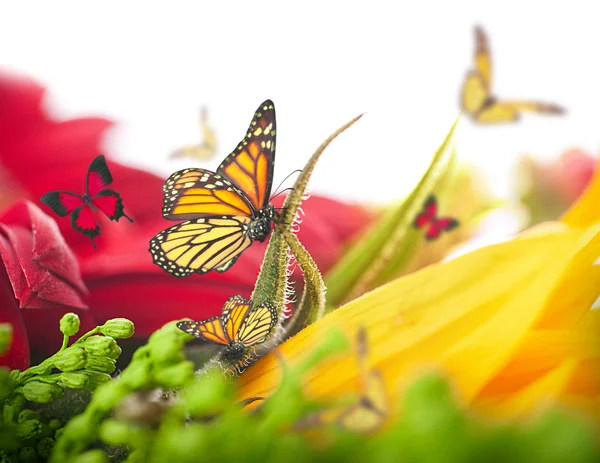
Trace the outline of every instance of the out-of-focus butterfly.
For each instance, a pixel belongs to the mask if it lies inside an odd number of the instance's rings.
[[[264,241],[270,233],[275,216],[275,209],[269,202],[272,184],[275,153],[276,129],[275,109],[272,101],[267,100],[257,109],[244,138],[233,152],[226,157],[215,173],[204,169],[190,168],[176,172],[169,177],[163,187],[164,196],[163,217],[169,220],[185,221],[160,232],[150,240],[150,251],[154,262],[165,271],[177,277],[184,277],[196,273],[202,274],[215,270],[223,273],[233,265],[241,253],[251,245],[254,240]]]
[[[418,214],[414,221],[414,227],[420,229],[425,229],[425,238],[428,240],[434,240],[438,238],[443,231],[449,231],[459,226],[459,221],[451,217],[444,217],[438,218],[437,213],[438,205],[437,200],[434,195],[430,195],[426,201],[422,212]]]
[[[91,239],[95,249],[94,237],[98,236],[100,232],[100,226],[97,222],[95,215],[98,211],[102,212],[111,220],[117,221],[122,217],[126,217],[130,222],[134,221],[124,213],[124,208],[122,199],[116,191],[105,188],[114,181],[103,155],[99,155],[90,164],[87,175],[85,193],[81,195],[66,191],[59,190],[48,193],[41,197],[41,201],[47,205],[62,218],[71,214],[71,221],[73,228]]]
[[[198,144],[185,146],[171,153],[171,158],[181,158],[185,157],[202,160],[209,159],[215,155],[217,148],[217,140],[215,132],[208,124],[207,111],[204,106],[201,111],[201,131],[203,135],[202,143]]]
[[[492,93],[492,67],[488,39],[482,28],[476,26],[475,31],[476,44],[474,58],[475,69],[468,72],[461,92],[461,106],[471,117],[475,121],[479,123],[497,123],[517,121],[520,117],[520,112],[525,111],[552,114],[564,114],[564,109],[558,105],[538,102],[524,101],[498,101]]]
[[[295,427],[296,431],[334,423],[347,430],[359,433],[366,433],[378,430],[384,424],[389,412],[389,404],[384,382],[380,371],[375,369],[368,369],[368,347],[366,331],[362,326],[357,333],[357,361],[360,375],[361,391],[358,401],[348,406],[327,410],[310,415],[302,420]]]
[[[253,302],[240,296],[233,296],[225,302],[221,315],[202,321],[179,321],[176,326],[183,331],[205,341],[225,346],[222,359],[232,361],[240,360],[249,349],[265,341],[278,320],[276,308],[272,304],[267,303],[253,308]]]

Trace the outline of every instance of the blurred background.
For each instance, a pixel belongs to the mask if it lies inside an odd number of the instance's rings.
[[[574,146],[596,155],[600,138],[598,133],[600,68],[595,58],[600,35],[593,2],[571,2],[567,11],[560,3],[507,1],[495,4],[461,0],[452,2],[306,2],[291,4],[272,1],[252,2],[171,2],[164,4],[107,1],[95,4],[67,1],[30,4],[4,1],[0,6],[1,67],[31,76],[50,89],[49,111],[60,118],[99,114],[117,122],[105,146],[122,162],[148,169],[162,176],[191,165],[213,169],[237,145],[257,105],[268,97],[277,104],[278,138],[275,184],[302,164],[327,135],[356,114],[367,113],[357,126],[334,142],[311,181],[311,191],[341,199],[384,203],[407,194],[418,180],[459,112],[459,92],[466,72],[471,68],[474,46],[473,25],[480,24],[489,36],[493,62],[494,90],[499,98],[550,101],[567,107],[566,116],[525,115],[519,123],[484,127],[465,119],[459,128],[457,146],[460,159],[481,169],[486,183],[499,198],[515,199],[515,166],[521,153],[549,163]],[[200,142],[200,106],[206,106],[219,143],[216,156],[205,161],[169,158],[169,153],[180,146]]]

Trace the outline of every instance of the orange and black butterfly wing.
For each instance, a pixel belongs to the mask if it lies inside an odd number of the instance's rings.
[[[253,309],[252,301],[239,296],[234,296],[227,301],[223,310],[222,319],[227,335],[234,341],[241,342],[246,348],[264,342],[277,322],[278,317],[277,312],[272,304],[266,303]]]
[[[275,155],[276,131],[276,122],[274,105],[271,100],[265,100],[256,111],[244,138],[233,152],[226,157],[217,170],[217,173],[228,178],[243,194],[256,211],[268,204],[272,186]]]
[[[247,233],[247,227],[251,219],[246,216],[229,216],[208,217],[184,222],[171,227],[159,233],[150,240],[150,250],[154,263],[159,266],[166,272],[178,277],[184,277],[196,273],[202,274],[215,270],[222,272],[228,269],[245,249],[249,247],[252,242]]]
[[[179,321],[176,325],[179,329],[197,338],[217,344],[226,345],[230,343],[230,342],[223,328],[221,321],[221,317],[215,317],[202,321]]]
[[[197,219],[205,217],[242,215],[251,217],[254,211],[252,206],[245,198],[243,193],[227,179],[223,176],[204,169],[189,168],[173,173],[163,185],[164,201],[162,214],[164,218],[171,220],[186,220]]]
[[[66,217],[78,208],[84,205],[83,198],[79,195],[65,191],[53,191],[42,196],[40,201],[50,207],[53,211],[61,217]]]

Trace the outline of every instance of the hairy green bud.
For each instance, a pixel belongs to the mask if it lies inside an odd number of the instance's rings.
[[[22,388],[22,392],[26,399],[33,402],[45,403],[50,402],[63,395],[64,391],[63,388],[55,384],[44,383],[37,381],[32,381],[25,384]]]
[[[33,410],[27,409],[23,409],[19,414],[17,419],[18,423],[21,423],[25,421],[35,419],[35,420],[39,420],[41,415],[37,412]]]
[[[103,335],[114,337],[113,338],[123,339],[131,337],[134,333],[134,324],[130,320],[123,318],[116,318],[107,321],[100,329]]]
[[[88,376],[82,372],[66,372],[61,374],[59,378],[59,382],[65,387],[73,389],[80,389],[84,387],[88,384],[89,380]]]
[[[53,362],[55,367],[62,371],[69,372],[83,369],[85,367],[87,360],[87,355],[83,348],[77,347],[71,347],[55,355]]]
[[[110,375],[101,372],[91,371],[85,371],[84,373],[88,378],[88,382],[83,389],[89,391],[93,391],[99,386],[105,383],[110,381],[111,379]]]
[[[38,461],[38,456],[36,450],[32,447],[23,447],[20,451],[18,455],[18,458],[19,462],[28,463],[37,463]]]
[[[117,347],[118,347],[116,342],[113,337],[107,336],[92,336],[84,340],[83,347],[88,354],[96,355],[107,356]]]
[[[32,439],[40,435],[42,431],[42,423],[36,419],[31,419],[18,424],[16,429],[18,437],[24,440]]]
[[[80,327],[80,322],[79,318],[76,314],[72,313],[66,313],[60,320],[60,330],[64,335],[69,337],[75,335],[79,331]]]
[[[54,445],[54,439],[47,437],[42,439],[41,439],[36,446],[36,449],[39,456],[43,458],[47,458],[50,456],[52,449]]]
[[[10,346],[12,342],[12,325],[5,323],[0,323],[0,355],[6,352]]]
[[[114,372],[116,368],[116,362],[114,359],[102,356],[92,355],[88,355],[86,366],[86,370],[88,370],[100,372],[110,374]]]

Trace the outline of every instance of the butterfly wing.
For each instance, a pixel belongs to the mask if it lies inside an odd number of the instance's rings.
[[[272,304],[266,303],[246,312],[240,327],[236,334],[235,340],[242,342],[246,348],[264,342],[277,322],[278,316],[275,308]]]
[[[91,163],[88,170],[86,184],[86,190],[89,196],[92,197],[97,195],[105,188],[113,182],[113,178],[107,165],[106,160],[104,155],[99,155]]]
[[[366,384],[366,389],[358,404],[351,406],[341,414],[338,420],[338,424],[345,429],[359,433],[363,433],[372,432],[380,428],[386,418],[388,409],[387,396],[384,383],[380,371],[374,370],[369,372],[366,378],[363,378]]]
[[[179,329],[197,338],[218,344],[225,345],[229,344],[229,341],[221,323],[221,317],[214,317],[203,321],[179,321],[176,325]]]
[[[76,194],[64,191],[53,191],[42,196],[40,201],[50,207],[55,213],[62,217],[64,217],[68,215],[78,208],[84,205],[82,197]]]
[[[92,201],[95,207],[104,213],[111,220],[117,221],[124,216],[132,222],[134,221],[124,213],[124,208],[122,199],[119,194],[113,190],[105,189],[92,198]]]
[[[190,220],[205,217],[229,215],[245,215],[249,217],[253,216],[253,208],[245,199],[242,193],[223,176],[204,169],[189,168],[176,172],[169,177],[163,186],[164,202],[162,214],[168,220]]]
[[[425,234],[425,238],[428,240],[432,240],[436,239],[440,236],[442,231],[449,231],[459,226],[459,222],[455,218],[445,217],[435,220],[428,229]]]
[[[434,195],[430,195],[426,200],[422,212],[418,214],[413,223],[415,228],[422,228],[434,220],[437,213],[437,201]]]
[[[74,229],[86,236],[90,237],[95,249],[96,247],[93,238],[99,235],[100,231],[100,227],[97,222],[94,213],[89,205],[86,204],[74,210],[71,215],[71,223]]]
[[[229,338],[233,340],[237,340],[237,335],[240,328],[245,319],[252,310],[253,308],[253,302],[240,296],[233,296],[227,300],[223,308],[222,315],[222,322]]]
[[[246,231],[250,218],[243,216],[233,216],[231,217],[210,217],[184,222],[164,230],[155,236],[150,242],[150,251],[154,262],[165,271],[177,277],[185,277],[195,272],[202,274],[214,270],[223,271],[230,267],[240,254],[253,242],[247,235]]]
[[[272,186],[274,162],[275,158],[276,122],[274,105],[272,101],[266,99],[256,111],[248,129],[247,134],[234,151],[226,157],[217,170],[218,174],[225,176],[241,191],[257,211],[267,205]]]
[[[464,111],[470,114],[472,117],[477,115],[486,105],[490,98],[490,95],[480,74],[476,72],[469,72],[464,82],[461,97],[461,105]]]
[[[538,102],[516,101],[501,101],[500,103],[504,106],[512,108],[518,111],[524,111],[540,113],[547,114],[563,114],[566,112],[564,108],[558,105],[553,104],[549,103]]]
[[[489,41],[487,36],[481,27],[477,26],[475,29],[475,44],[476,42],[474,58],[475,67],[487,92],[489,93],[491,89],[492,77],[492,67],[490,50],[489,45]]]

